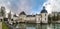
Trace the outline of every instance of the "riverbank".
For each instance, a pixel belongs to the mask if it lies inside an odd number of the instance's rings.
[[[0,29],[2,29],[2,22],[0,22]]]
[[[2,22],[2,29],[9,29],[8,25],[4,22]]]

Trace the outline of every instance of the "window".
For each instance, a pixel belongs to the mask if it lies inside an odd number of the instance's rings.
[[[46,17],[46,14],[45,15]]]
[[[13,19],[10,20],[13,21]]]
[[[45,19],[46,21],[46,18]]]

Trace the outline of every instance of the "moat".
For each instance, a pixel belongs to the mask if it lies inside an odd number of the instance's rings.
[[[21,23],[19,24],[18,24],[14,27],[21,29],[60,29],[60,24],[55,24],[57,23],[53,24],[55,23],[47,24],[29,24],[25,23]]]

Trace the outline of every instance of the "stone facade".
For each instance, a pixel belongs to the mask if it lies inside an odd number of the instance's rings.
[[[32,15],[28,15],[23,11],[20,13],[18,17],[13,17],[13,20],[17,20],[13,22],[22,22],[33,23],[48,23],[48,14],[46,10],[45,11],[45,7],[43,7],[43,9],[40,14]]]
[[[46,13],[42,13],[41,16],[42,23],[48,23],[48,14]]]
[[[20,21],[23,22],[29,22],[33,23],[31,22],[38,23],[48,23],[48,14],[46,10],[45,11],[45,7],[43,7],[43,11],[42,9],[41,14],[31,15],[26,15],[24,11],[20,13],[19,18]]]

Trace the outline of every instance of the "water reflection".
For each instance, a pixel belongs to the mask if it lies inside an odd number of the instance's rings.
[[[17,25],[16,28],[25,29],[60,29],[60,24],[49,24],[51,25],[47,24],[29,24],[21,23]]]

